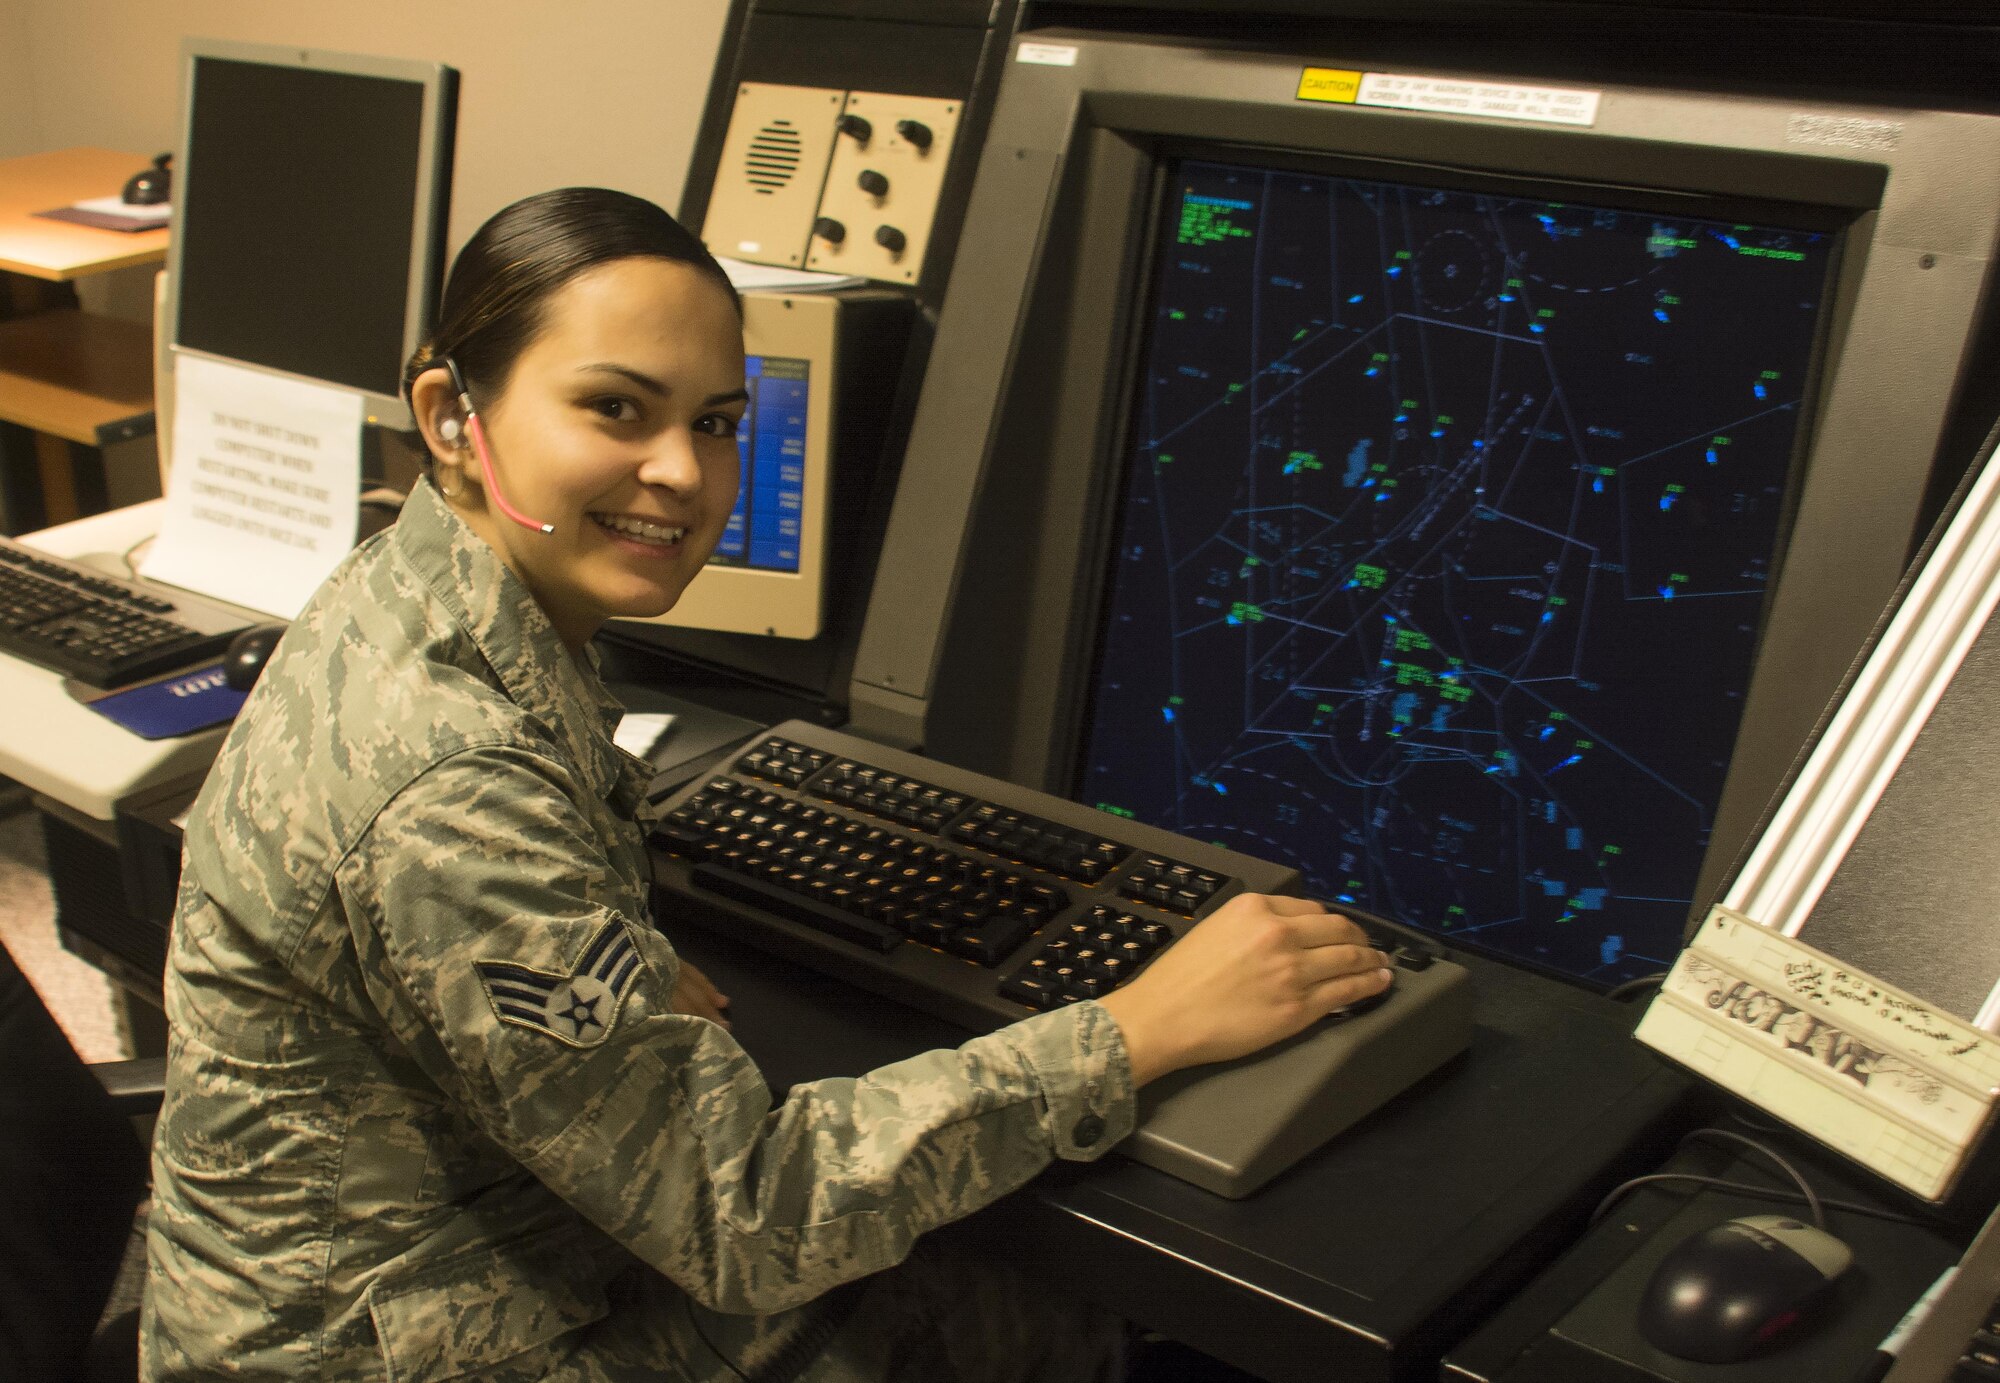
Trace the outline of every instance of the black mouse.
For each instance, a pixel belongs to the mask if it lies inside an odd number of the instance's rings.
[[[228,645],[223,662],[225,683],[232,689],[247,692],[254,685],[288,626],[281,624],[255,625],[237,634]]]
[[[132,176],[122,188],[122,200],[128,205],[155,205],[167,202],[171,194],[171,153],[163,153],[156,156],[151,167]]]
[[[1852,1250],[1833,1234],[1784,1215],[1759,1215],[1732,1219],[1681,1241],[1660,1261],[1641,1299],[1638,1320],[1641,1334],[1658,1349],[1682,1359],[1717,1364],[1739,1361],[1772,1344],[1825,1298],[1835,1282],[1853,1262]]]

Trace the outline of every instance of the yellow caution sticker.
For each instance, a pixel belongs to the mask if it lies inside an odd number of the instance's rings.
[[[1296,95],[1296,99],[1332,103],[1354,104],[1357,99],[1363,74],[1357,71],[1312,67],[1303,69]]]

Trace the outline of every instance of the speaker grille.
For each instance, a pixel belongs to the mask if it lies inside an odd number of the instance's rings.
[[[756,192],[769,196],[784,188],[797,173],[801,155],[801,138],[799,132],[789,119],[775,119],[758,131],[749,144],[745,157],[745,175]]]

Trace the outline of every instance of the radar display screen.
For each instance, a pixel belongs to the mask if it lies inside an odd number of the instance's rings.
[[[1126,425],[1123,487],[1075,796],[1104,809],[1297,867],[1312,892],[1601,989],[1668,966],[1677,952],[1743,710],[1838,239],[1833,233],[1185,158],[1169,166]]]

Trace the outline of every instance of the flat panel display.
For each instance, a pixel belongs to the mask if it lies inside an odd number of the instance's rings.
[[[455,75],[438,64],[192,41],[187,56],[184,142],[176,169],[172,344],[177,348],[345,387],[396,413],[401,367],[434,311],[442,253],[455,93]]]
[[[808,459],[807,422],[811,385],[809,360],[751,355],[746,358],[746,386],[751,396],[738,435],[741,470],[736,504],[710,565],[792,573],[798,572]]]
[[[1665,968],[1678,952],[1744,706],[1803,431],[1839,235],[1808,228],[1190,157],[1169,162],[1126,427],[1125,481],[1075,795],[1103,808],[1298,867],[1314,892],[1597,987]]]

